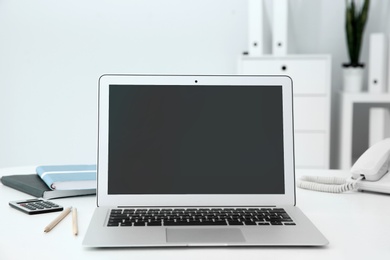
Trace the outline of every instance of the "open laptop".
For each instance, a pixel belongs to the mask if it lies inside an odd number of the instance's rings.
[[[329,242],[295,205],[292,81],[288,76],[236,76],[104,75],[99,80],[98,186],[97,193],[97,205],[83,242],[84,247],[170,247],[193,246],[323,246]]]

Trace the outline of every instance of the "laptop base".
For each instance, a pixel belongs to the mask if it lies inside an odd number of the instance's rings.
[[[301,211],[297,207],[291,206],[282,206],[293,219],[296,224],[295,226],[243,226],[237,227],[227,226],[191,226],[169,227],[164,226],[154,227],[107,227],[105,224],[111,208],[102,207],[96,208],[86,235],[83,242],[83,246],[88,247],[186,247],[191,246],[198,247],[241,246],[324,246],[328,244],[327,240]]]

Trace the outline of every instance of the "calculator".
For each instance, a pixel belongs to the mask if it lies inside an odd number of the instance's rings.
[[[8,203],[10,206],[23,212],[30,215],[37,214],[47,213],[51,212],[62,211],[63,207],[50,201],[42,199],[31,199],[29,200],[12,201]]]

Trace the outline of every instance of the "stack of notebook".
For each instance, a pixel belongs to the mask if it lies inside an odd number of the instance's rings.
[[[5,185],[36,197],[48,199],[96,194],[96,165],[55,165],[51,166],[40,166],[36,168],[36,174],[2,176],[1,182]]]

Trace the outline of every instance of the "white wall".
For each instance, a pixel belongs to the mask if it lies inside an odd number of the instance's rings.
[[[39,0],[1,0],[0,8],[0,167],[57,163],[94,163],[96,158],[97,106],[97,78],[104,73],[196,73],[201,74],[236,73],[237,56],[247,49],[247,1],[239,0],[77,0],[60,1]],[[340,64],[347,61],[344,33],[344,1],[314,0],[290,0],[291,29],[296,53],[331,53],[333,57],[333,92],[335,98],[333,102],[333,150],[337,141],[336,131],[338,110],[336,94],[341,84]],[[367,31],[387,31],[389,22],[389,1],[373,0]],[[363,53],[363,60],[367,61],[367,35]],[[267,0],[267,8],[269,12],[271,0]]]
[[[171,0],[121,0],[72,0],[62,1],[40,0],[1,0],[0,5],[0,123],[0,167],[53,163],[94,162],[96,157],[97,121],[97,79],[104,73],[235,73],[237,56],[241,53],[246,43],[245,19],[247,10],[244,2],[239,0],[231,1],[220,0],[216,1],[198,0],[191,1]]]

